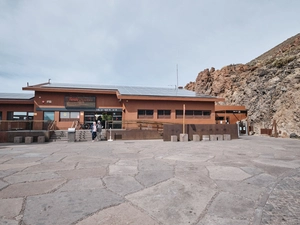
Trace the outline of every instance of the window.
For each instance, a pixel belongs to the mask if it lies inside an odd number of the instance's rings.
[[[158,110],[158,113],[157,118],[160,119],[167,119],[171,118],[171,110]]]
[[[153,119],[153,110],[138,110],[138,119]]]
[[[7,119],[10,120],[32,120],[33,118],[33,112],[13,112],[9,111],[11,112],[7,112]]]
[[[52,121],[53,119],[54,121],[54,112],[53,111],[51,112],[44,112],[44,120],[48,120],[46,121],[50,120]]]
[[[61,120],[65,121],[79,119],[79,112],[60,112],[60,120],[63,121]]]
[[[176,118],[183,118],[183,110],[176,110]]]
[[[203,116],[208,117],[210,117],[211,113],[211,111],[203,111]]]
[[[186,110],[185,113],[185,117],[188,118],[194,119],[199,118],[210,118],[211,111],[195,110]],[[176,110],[176,118],[183,118],[183,110]]]

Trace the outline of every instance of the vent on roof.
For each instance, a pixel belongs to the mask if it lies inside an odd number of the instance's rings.
[[[178,86],[178,89],[183,89],[183,86]]]

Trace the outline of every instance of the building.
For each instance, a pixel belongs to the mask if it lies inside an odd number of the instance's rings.
[[[88,129],[93,121],[100,120],[104,129],[121,130],[131,131],[136,130],[162,130],[164,125],[194,124],[197,125],[228,124],[239,124],[242,120],[247,121],[247,111],[244,106],[221,106],[216,103],[225,101],[221,98],[200,94],[180,88],[137,87],[129,86],[103,85],[96,85],[52,83],[49,82],[40,84],[32,85],[27,84],[27,86],[22,88],[25,91],[29,91],[33,94],[21,93],[23,94],[0,94],[0,131],[27,130],[66,130],[69,128],[84,129]],[[239,131],[248,131],[243,126]],[[240,124],[245,127],[245,122]]]
[[[97,85],[67,84],[49,83],[45,83],[23,87],[23,90],[35,91],[34,100],[34,120],[47,120],[56,121],[55,126],[59,129],[68,129],[76,120],[82,127],[86,127],[96,120],[101,120],[104,128],[121,129],[134,129],[144,125],[149,127],[166,123],[173,124],[178,124],[183,122],[183,114],[185,114],[185,123],[198,124],[215,124],[215,103],[225,99],[205,95],[201,95],[184,89],[166,88],[140,87]],[[39,129],[39,127],[34,128]]]

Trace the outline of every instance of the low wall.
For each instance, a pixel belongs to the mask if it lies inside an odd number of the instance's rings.
[[[24,140],[26,136],[27,137],[33,137],[33,142],[37,142],[38,135],[39,136],[45,136],[45,141],[48,142],[50,138],[50,131],[38,130],[34,130],[28,131],[24,130],[22,131],[6,131],[6,134],[7,138],[6,142],[14,142],[14,137],[18,136],[22,136]]]
[[[111,139],[116,140],[138,140],[157,139],[162,139],[162,133],[156,130],[139,130],[135,129],[131,130],[117,130],[113,129],[112,131],[111,129],[111,135],[110,132],[110,130],[107,130],[106,133],[106,138],[107,140],[110,139],[110,134],[111,136]]]
[[[6,143],[7,141],[7,132],[5,131],[0,131],[0,143]]]
[[[231,139],[238,139],[238,132],[237,125],[235,124],[202,124],[204,125],[198,124],[188,124],[186,125],[185,126],[185,131],[188,135],[188,139],[190,142],[193,138],[193,134],[197,134],[200,136],[200,140],[202,140],[202,135],[215,135],[219,134],[221,135],[226,134],[230,134],[231,135]],[[172,135],[176,135],[178,138],[181,133],[183,133],[183,125],[177,124],[175,125],[164,125],[163,132],[163,140],[166,141],[170,141]]]

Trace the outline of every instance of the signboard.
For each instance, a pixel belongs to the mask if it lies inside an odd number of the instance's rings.
[[[96,111],[105,112],[122,112],[122,109],[120,108],[97,108]]]
[[[68,108],[95,108],[96,106],[96,97],[86,96],[66,96],[65,99],[65,107]]]

